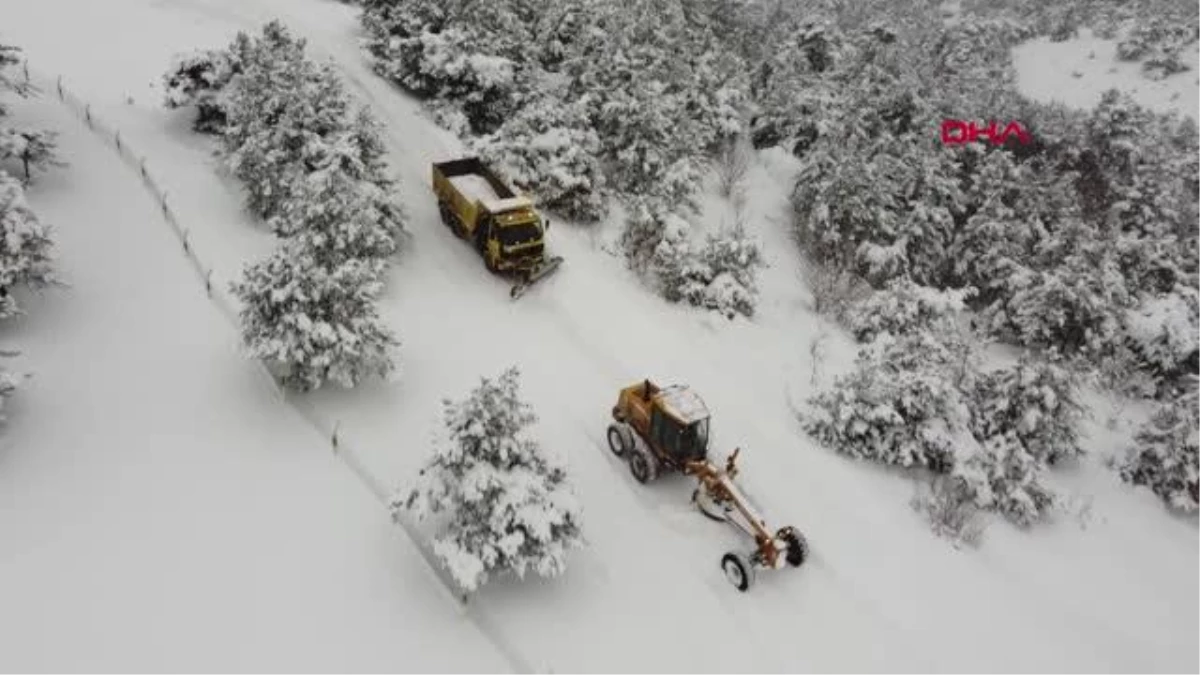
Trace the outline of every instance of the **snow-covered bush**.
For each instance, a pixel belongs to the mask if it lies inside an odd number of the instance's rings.
[[[315,389],[330,381],[350,388],[369,375],[388,376],[395,368],[389,351],[399,343],[390,331],[381,324],[374,304],[381,289],[385,262],[377,259],[348,259],[329,265],[304,238],[287,241],[267,259],[247,267],[241,279],[230,286],[243,305],[241,316],[242,336],[251,356],[281,369],[285,386],[302,391]]]
[[[706,168],[706,154],[721,141],[741,131],[745,100],[740,57],[720,41],[733,38],[720,33],[721,14],[734,8],[730,3],[697,3],[678,0],[501,0],[485,3],[456,0],[365,1],[362,22],[377,71],[429,101],[441,122],[487,138],[482,153],[498,159],[515,154],[506,169],[520,176],[524,187],[592,220],[602,212],[600,183],[620,194],[653,196],[676,205],[689,201]]]
[[[1172,380],[1185,373],[1196,373],[1198,368],[1198,354],[1200,350],[1200,298],[1196,289],[1180,285],[1173,293],[1148,299],[1128,312],[1126,320],[1126,333],[1129,337],[1133,348],[1152,372],[1165,379]]]
[[[981,375],[971,348],[959,338],[920,330],[896,338],[886,332],[861,351],[854,371],[836,381],[832,388],[810,398],[811,411],[800,414],[804,429],[819,442],[847,456],[910,469],[927,469],[946,478],[936,494],[919,496],[912,505],[929,517],[936,530],[958,537],[968,525],[973,507],[995,512],[1023,527],[1045,517],[1058,503],[1055,494],[1041,479],[1050,460],[1079,452],[1073,423],[1078,412],[1065,376],[1046,367],[1022,363],[1015,370]]]
[[[970,439],[958,448],[955,465],[951,474],[952,479],[960,482],[962,493],[970,496],[974,504],[980,508],[998,513],[1017,526],[1026,527],[1047,517],[1059,502],[1059,497],[1042,481],[1046,466],[1027,451],[1026,447],[1012,432],[979,440]]]
[[[477,589],[496,573],[513,572],[522,578],[529,569],[542,576],[553,576],[565,571],[568,551],[582,545],[580,526],[581,509],[571,489],[562,458],[542,448],[528,430],[538,420],[529,405],[519,398],[519,371],[514,366],[495,379],[484,378],[464,401],[444,401],[444,435],[437,439],[434,456],[422,471],[416,488],[392,500],[393,511],[412,510],[420,517],[444,513],[447,520],[445,529],[432,546],[458,583],[468,591]]]
[[[1153,79],[1161,79],[1190,69],[1180,58],[1182,50],[1195,41],[1197,36],[1194,28],[1175,14],[1168,13],[1163,16],[1141,19],[1121,42],[1117,42],[1117,58],[1123,61],[1142,61],[1142,70]]]
[[[34,170],[46,172],[49,168],[66,166],[58,157],[57,148],[57,132],[43,130],[24,130],[0,128],[0,159],[16,159],[22,163],[25,183],[31,184]]]
[[[1063,367],[1023,357],[1015,366],[985,373],[977,377],[974,391],[972,427],[977,438],[985,440],[1004,436],[1008,442],[1020,443],[1034,461],[1050,465],[1084,454],[1078,439],[1077,424],[1084,410],[1077,400],[1075,377]]]
[[[703,284],[694,297],[689,295],[689,302],[718,312],[729,319],[738,314],[748,317],[753,317],[757,303],[757,275],[760,269],[765,266],[759,243],[748,235],[740,222],[714,233],[710,233],[696,255],[701,274],[699,281]]]
[[[458,1],[412,0],[408,2],[366,1],[361,18],[367,36],[366,45],[377,71],[418,96],[449,101],[464,113],[473,134],[491,133],[517,108],[518,101],[526,87],[522,82],[523,61],[536,57],[536,42],[530,39],[528,23],[521,20],[505,2],[482,3]]]
[[[917,284],[908,279],[899,279],[890,283],[885,289],[873,292],[863,300],[855,303],[846,311],[846,325],[859,342],[870,342],[879,334],[886,333],[900,335],[919,330],[951,330],[957,314],[964,309],[964,298],[971,294],[966,291],[941,291]]]
[[[495,133],[477,139],[472,144],[478,155],[491,165],[497,167],[519,188],[535,195],[540,206],[578,221],[598,221],[605,213],[606,182],[599,160],[601,148],[600,139],[575,105],[542,97],[538,103],[528,105],[506,121]]]
[[[1077,222],[1041,242],[1028,260],[1029,266],[1015,266],[1003,282],[1004,292],[997,300],[980,311],[978,323],[986,332],[1013,340],[1021,345],[1048,348],[1070,356],[1105,353],[1110,346],[1122,340],[1122,324],[1125,310],[1132,301],[1115,251],[1088,226]]]
[[[703,244],[697,244],[691,225],[682,217],[674,213],[657,211],[642,202],[633,211],[627,220],[621,241],[629,265],[637,272],[650,274],[664,298],[671,302],[684,302],[718,312],[728,318],[738,315],[753,317],[757,298],[757,276],[759,269],[765,265],[758,242],[748,236],[743,225],[739,223],[707,236]]]
[[[22,183],[0,170],[0,319],[5,319],[22,313],[10,291],[18,285],[34,289],[43,289],[60,283],[54,273],[52,251],[53,245],[49,227],[41,222],[27,204]]]
[[[227,122],[228,114],[227,85],[241,68],[241,63],[237,60],[238,50],[231,48],[219,50],[202,50],[176,56],[170,68],[163,76],[165,93],[164,100],[165,106],[172,109],[195,106],[197,110],[197,116],[193,123],[193,130],[203,133],[220,133]],[[245,46],[248,38],[245,34],[239,34],[237,44]]]
[[[1168,506],[1183,512],[1195,512],[1200,504],[1200,411],[1200,402],[1194,380],[1188,391],[1175,400],[1161,405],[1156,413],[1137,433],[1134,444],[1120,468],[1121,477],[1130,484],[1147,486],[1163,499]]]
[[[802,416],[801,420],[806,431],[818,441],[850,457],[903,467],[925,467],[942,474],[953,467],[956,449],[964,438],[970,438],[971,413],[959,381],[971,377],[970,353],[967,345],[922,331],[898,337],[882,337],[861,351],[852,372],[838,379],[831,388],[810,398],[811,412]]]

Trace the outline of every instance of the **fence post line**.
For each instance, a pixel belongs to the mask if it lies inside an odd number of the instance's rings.
[[[212,296],[212,284],[211,282],[213,274],[213,270],[210,268],[206,274],[205,279],[206,294],[211,300]]]
[[[30,76],[28,66],[28,60],[26,59],[23,65],[23,72],[26,85],[30,82]]]
[[[339,437],[340,421],[336,421],[334,425],[331,437],[331,443],[334,454],[338,454],[339,450]]]
[[[168,217],[169,213],[167,205],[167,197],[170,191],[163,191],[160,200],[164,217]]]
[[[190,230],[185,228],[183,231],[182,242],[183,248],[186,253],[190,253],[191,252],[189,239],[190,235]]]

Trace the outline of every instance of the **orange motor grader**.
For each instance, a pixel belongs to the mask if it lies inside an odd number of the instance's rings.
[[[773,533],[733,480],[739,472],[736,463],[740,448],[728,457],[723,468],[708,460],[710,414],[703,401],[688,387],[679,385],[659,387],[647,379],[622,389],[612,410],[613,421],[606,432],[609,448],[616,456],[628,461],[631,473],[639,483],[650,483],[664,471],[677,471],[696,478],[699,484],[693,493],[692,500],[703,514],[712,519],[734,525],[755,540],[755,549],[746,556],[732,551],[722,557],[721,566],[728,580],[742,592],[749,588],[757,568],[778,569],[786,564],[798,568],[808,556],[807,540],[795,527],[786,526]]]

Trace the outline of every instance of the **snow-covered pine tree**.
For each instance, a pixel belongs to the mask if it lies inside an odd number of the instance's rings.
[[[1079,443],[1077,425],[1083,414],[1083,407],[1078,401],[1076,377],[1060,365],[1038,361],[1025,354],[1015,366],[984,373],[976,378],[972,404],[974,412],[972,426],[976,437],[984,442],[994,438],[1005,437],[1005,443],[1019,443],[1032,460],[1040,464],[1052,466],[1063,460],[1078,457],[1084,452]]]
[[[883,333],[897,336],[916,331],[953,331],[957,315],[965,309],[965,299],[971,296],[971,290],[949,290],[943,291],[920,285],[906,278],[891,281],[885,289],[872,292],[870,296],[852,305],[845,314],[845,323],[857,341],[870,342]]]
[[[304,238],[287,239],[268,259],[247,267],[241,279],[230,286],[242,303],[241,318],[242,336],[251,356],[282,370],[283,385],[302,391],[315,389],[331,381],[350,388],[369,375],[388,376],[394,369],[391,350],[400,343],[378,318],[375,302],[381,290],[385,261],[373,258],[342,260],[331,264]]]
[[[1130,449],[1120,468],[1120,476],[1130,484],[1147,486],[1171,508],[1184,512],[1195,512],[1200,506],[1200,399],[1197,395],[1196,379],[1194,375],[1186,393],[1167,403],[1161,404],[1153,416],[1137,433],[1134,446]]]
[[[331,64],[318,66],[306,59],[303,40],[295,38],[278,22],[271,22],[264,27],[262,36],[256,39],[246,58],[242,72],[235,77],[229,99],[228,123],[223,136],[230,166],[247,190],[249,207],[260,217],[270,219],[290,197],[291,186],[313,166],[329,137],[344,131],[348,123],[349,99]]]
[[[43,130],[0,129],[0,158],[18,160],[22,164],[25,183],[28,184],[32,182],[34,171],[46,171],[52,167],[66,166],[59,158],[57,151],[57,132]]]
[[[1196,374],[1200,368],[1200,294],[1196,289],[1181,284],[1172,293],[1146,299],[1136,308],[1127,313],[1125,327],[1133,348],[1147,368],[1157,376],[1164,386],[1163,394],[1179,392],[1171,390],[1182,377]]]
[[[41,222],[27,204],[22,183],[0,170],[0,319],[5,319],[22,313],[11,291],[16,285],[34,289],[43,289],[60,283],[53,269],[52,244],[50,228]]]
[[[239,57],[249,52],[250,36],[239,32],[234,42],[228,49],[214,50],[202,50],[176,56],[164,77],[164,105],[171,109],[196,106],[197,116],[193,123],[193,130],[203,133],[221,133],[226,125],[228,115],[227,86],[243,66]]]
[[[956,448],[971,437],[969,400],[962,393],[963,386],[969,387],[975,371],[972,354],[966,343],[926,331],[918,331],[895,338],[887,334],[861,350],[853,371],[837,380],[831,388],[810,398],[811,411],[800,416],[804,429],[819,442],[849,457],[903,467],[924,467],[939,473],[948,472],[954,465]]]
[[[537,97],[511,117],[494,133],[474,141],[472,145],[481,158],[500,169],[517,187],[535,195],[540,206],[578,221],[594,222],[605,214],[606,182],[599,159],[601,152],[601,141],[578,106],[549,97]]]
[[[563,460],[542,448],[528,430],[537,420],[530,406],[519,397],[519,371],[514,366],[495,379],[485,378],[462,402],[444,401],[444,433],[436,442],[434,456],[425,467],[415,488],[393,499],[393,511],[411,510],[421,517],[444,513],[448,523],[432,547],[456,580],[466,591],[474,591],[496,573],[513,572],[522,578],[529,569],[543,576],[553,576],[565,571],[568,551],[582,544],[580,528],[581,509],[568,482]]]
[[[358,178],[365,170],[359,159],[358,150],[349,143],[338,143],[327,151],[314,171],[298,178],[291,188],[291,198],[282,204],[270,223],[272,230],[284,237],[294,238],[324,267],[333,268],[348,260],[385,260],[396,252],[398,237],[403,225],[398,219],[401,207],[392,196],[375,183]]]
[[[759,242],[748,234],[742,222],[735,223],[707,236],[705,243],[696,253],[699,265],[706,274],[703,279],[705,285],[698,298],[688,298],[692,303],[715,311],[730,319],[739,314],[746,317],[753,317],[757,306],[758,286],[758,272],[765,266]]]
[[[23,97],[27,95],[32,91],[32,87],[20,76],[12,72],[12,67],[21,62],[21,48],[13,46],[0,44],[0,92],[8,91]],[[0,118],[9,112],[0,98]]]
[[[1032,455],[1012,431],[980,440],[968,438],[957,448],[956,459],[951,475],[962,486],[964,495],[969,497],[978,508],[996,512],[1020,527],[1027,527],[1045,518],[1058,503],[1058,496],[1041,480],[1046,466]]]

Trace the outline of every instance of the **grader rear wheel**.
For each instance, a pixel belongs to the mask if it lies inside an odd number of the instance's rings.
[[[656,460],[646,450],[641,447],[634,447],[629,457],[629,462],[631,473],[638,482],[644,484],[651,482],[658,476],[658,468]]]

